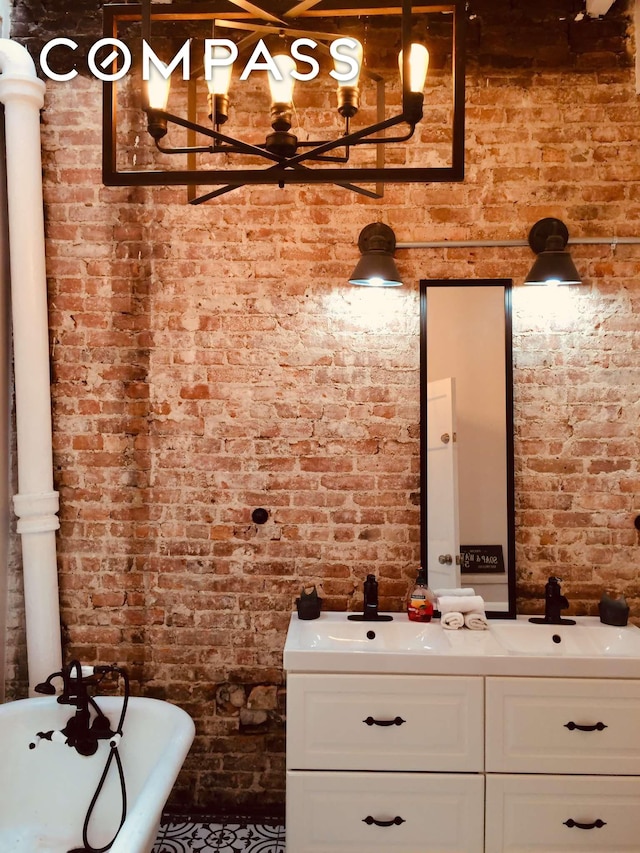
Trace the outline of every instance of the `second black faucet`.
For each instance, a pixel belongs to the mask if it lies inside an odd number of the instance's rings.
[[[561,617],[561,610],[567,609],[569,605],[568,599],[562,594],[560,585],[561,579],[557,577],[551,576],[548,580],[545,586],[545,617],[533,617],[528,620],[537,624],[572,625],[576,624],[575,620]]]

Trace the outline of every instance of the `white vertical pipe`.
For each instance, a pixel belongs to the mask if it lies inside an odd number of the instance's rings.
[[[58,493],[53,490],[53,469],[49,350],[40,128],[40,111],[44,102],[45,84],[36,77],[34,64],[25,48],[10,40],[0,38],[0,101],[5,105],[5,122],[11,289],[17,433],[18,493],[13,500],[22,546],[28,664],[30,690],[62,665],[55,532],[58,528]]]

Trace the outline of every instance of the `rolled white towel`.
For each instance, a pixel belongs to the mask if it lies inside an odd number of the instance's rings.
[[[488,630],[488,622],[484,611],[473,611],[464,614],[464,625],[471,630]]]
[[[464,617],[461,612],[449,611],[441,616],[441,624],[443,628],[451,630],[461,629],[464,625]]]
[[[476,594],[472,596],[447,596],[439,597],[437,601],[438,610],[443,614],[452,611],[463,613],[476,612],[483,612],[485,608],[483,597]]]
[[[464,588],[438,589],[434,590],[434,593],[437,598],[451,596],[466,596],[475,595],[475,589],[468,587]]]

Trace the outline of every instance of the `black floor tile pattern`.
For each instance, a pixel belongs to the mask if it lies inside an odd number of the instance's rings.
[[[173,817],[161,825],[152,853],[285,853],[285,833],[284,826],[275,822],[264,823],[243,821],[231,819],[204,818],[184,819]]]

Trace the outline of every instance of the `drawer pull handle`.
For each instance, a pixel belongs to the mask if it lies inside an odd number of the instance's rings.
[[[572,721],[571,721],[564,725],[571,731],[576,730],[587,732],[592,731],[602,731],[608,726],[601,722],[591,725],[580,725]]]
[[[364,822],[368,825],[375,825],[381,827],[389,827],[394,825],[398,826],[405,822],[405,820],[399,816],[396,817],[390,820],[380,820],[376,819],[371,816],[368,816],[361,821]]]
[[[606,822],[600,819],[595,820],[593,823],[581,823],[573,820],[573,819],[569,819],[563,823],[569,828],[573,828],[573,827],[584,830],[590,830],[596,828],[601,828],[606,826]]]
[[[391,720],[377,720],[369,715],[363,722],[369,726],[374,726],[372,725],[381,726],[399,726],[406,722],[404,719],[398,716]]]

